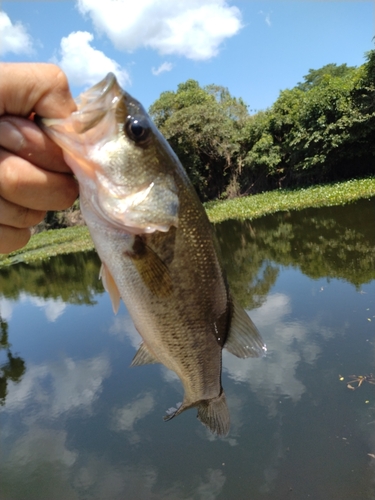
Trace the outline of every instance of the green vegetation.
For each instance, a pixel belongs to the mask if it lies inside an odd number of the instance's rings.
[[[150,107],[150,113],[155,123],[176,153],[189,176],[202,201],[217,198],[226,192],[232,195],[236,194],[236,178],[243,151],[240,152],[243,129],[249,117],[247,107],[243,101],[232,97],[227,89],[213,84],[201,89],[197,81],[189,80],[178,86],[177,92],[164,92],[156,102]],[[235,191],[231,193],[231,185]]]
[[[349,67],[345,64],[338,66],[332,63],[324,66],[318,70],[310,69],[307,75],[304,76],[304,82],[299,82],[296,87],[303,91],[307,91],[314,87],[319,86],[328,75],[332,77],[345,77],[350,74],[350,72],[356,69],[355,67]]]
[[[29,242],[24,248],[6,255],[0,255],[0,268],[6,266],[20,262],[29,263],[54,256],[64,254],[83,251],[92,250],[94,246],[88,231],[87,227],[79,226],[45,231],[32,236]]]
[[[312,69],[296,87],[282,91],[272,108],[251,115],[242,99],[231,96],[228,89],[212,84],[201,89],[197,81],[189,80],[179,85],[176,91],[163,92],[150,109],[150,114],[179,157],[206,208],[211,221],[217,222],[227,219],[253,219],[269,213],[343,204],[375,195],[375,172],[375,49],[366,54],[366,62],[360,68],[329,64],[317,70]],[[19,262],[28,263],[60,254],[89,250],[94,247],[86,227],[71,227],[63,230],[47,231],[34,236],[25,248],[6,256],[0,256],[0,267]],[[78,223],[79,213],[76,206],[65,213],[50,212],[44,222],[45,229]]]
[[[211,221],[215,223],[230,219],[255,219],[267,214],[283,211],[300,210],[304,208],[343,205],[354,201],[361,198],[369,198],[375,196],[375,177],[349,181],[327,185],[312,186],[304,189],[288,190],[276,190],[250,196],[220,202],[216,201],[209,202],[205,204],[208,215]]]
[[[230,200],[209,202],[204,205],[210,219],[214,224],[229,219],[255,219],[267,214],[287,211],[298,210],[309,207],[317,207],[343,205],[362,198],[369,198],[375,196],[375,178],[367,178],[367,179],[348,181],[331,185],[313,186],[305,189],[291,190],[278,190]],[[89,234],[87,227],[78,226],[63,229],[51,230],[40,233],[33,236],[27,246],[8,255],[0,255],[0,268],[21,262],[30,263],[43,259],[47,259],[53,256],[90,250],[94,248],[93,243]]]
[[[176,92],[170,91],[162,93],[160,97],[150,108],[150,114],[184,165],[202,201],[231,198],[241,195],[252,194],[279,188],[293,188],[363,177],[374,174],[375,146],[373,139],[375,131],[375,50],[366,54],[367,62],[358,68],[329,64],[318,70],[311,70],[296,87],[282,91],[273,106],[265,111],[250,115],[244,101],[231,96],[228,90],[219,86],[211,85],[201,88],[196,81],[190,80],[179,85]]]

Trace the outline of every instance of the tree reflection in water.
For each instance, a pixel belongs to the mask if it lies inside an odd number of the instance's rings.
[[[346,206],[323,208],[314,208],[293,212],[281,212],[252,221],[243,221],[231,220],[218,224],[215,228],[221,249],[229,283],[233,292],[244,307],[250,309],[261,306],[278,277],[280,266],[290,266],[297,269],[310,278],[342,279],[354,285],[357,289],[375,279],[375,232],[374,219],[375,199],[370,200],[361,200]]]
[[[8,380],[12,381],[16,383],[20,382],[26,370],[26,365],[24,360],[19,356],[14,356],[11,351],[11,345],[8,340],[8,324],[0,315],[0,351],[5,350],[6,352],[7,361],[0,365],[0,404],[4,406],[8,390]]]
[[[73,254],[62,255],[46,260],[28,264],[21,263],[2,269],[0,273],[0,287],[1,295],[6,298],[18,299],[22,293],[45,299],[61,299],[64,303],[93,305],[96,303],[94,297],[99,293],[104,293],[102,282],[98,279],[100,264],[99,258],[95,252],[81,252]]]

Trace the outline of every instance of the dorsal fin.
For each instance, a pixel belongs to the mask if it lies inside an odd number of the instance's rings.
[[[99,278],[102,279],[103,285],[106,291],[109,293],[111,300],[114,313],[117,314],[119,308],[120,300],[120,294],[117,286],[107,266],[103,263],[102,263],[99,275]]]
[[[224,347],[230,352],[239,358],[260,357],[264,355],[267,349],[255,325],[242,307],[232,298],[232,314],[230,328]]]

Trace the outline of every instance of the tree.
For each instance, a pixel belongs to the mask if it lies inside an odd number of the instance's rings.
[[[154,121],[179,157],[202,200],[237,194],[236,173],[240,166],[240,160],[238,160],[240,132],[243,123],[248,117],[247,107],[242,100],[232,97],[226,88],[214,85],[201,88],[196,80],[190,80],[179,85],[176,92],[171,91],[162,93],[160,97],[150,108],[150,113]]]
[[[366,175],[374,173],[375,147],[373,139],[375,130],[375,51],[367,53],[367,62],[359,68],[332,65],[327,65],[319,70],[310,70],[309,75],[305,77],[305,86],[299,84],[295,88],[282,91],[274,104],[270,109],[251,118],[245,127],[247,136],[243,139],[248,151],[244,161],[245,166],[241,184],[242,190],[257,189],[271,189],[276,187],[327,182]]]
[[[307,91],[320,84],[326,75],[342,78],[346,76],[357,68],[351,66],[347,66],[346,63],[338,66],[334,63],[330,63],[317,70],[309,69],[308,74],[304,76],[304,82],[299,82],[296,87],[297,88],[303,91]]]

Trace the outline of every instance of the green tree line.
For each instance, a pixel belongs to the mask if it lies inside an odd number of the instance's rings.
[[[272,107],[251,115],[244,101],[231,95],[228,89],[214,84],[201,87],[197,81],[190,79],[178,85],[177,91],[166,91],[150,106],[149,113],[180,159],[202,201],[231,198],[281,188],[293,188],[363,177],[375,174],[375,150],[375,49],[366,54],[366,62],[358,68],[343,65],[329,64],[317,70],[311,69],[294,88],[282,91]],[[62,212],[50,212],[38,230],[59,228],[78,224],[79,206],[78,200],[73,208]]]
[[[233,97],[226,88],[215,85],[201,87],[197,81],[189,80],[179,85],[176,92],[172,91],[163,92],[150,108],[151,116],[182,162],[202,201],[218,198],[228,198],[282,187],[287,188],[330,182],[374,174],[375,144],[373,140],[375,128],[375,50],[366,53],[366,61],[360,68],[345,65],[329,64],[317,70],[311,69],[304,79],[293,88],[282,91],[274,104],[269,109],[250,115],[247,106],[242,99]]]

